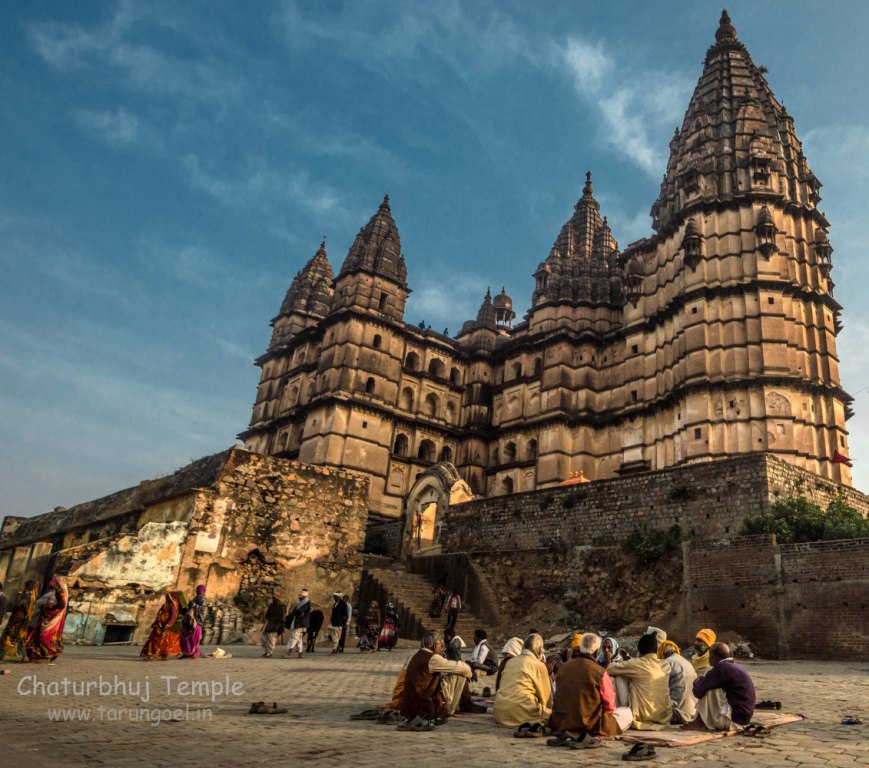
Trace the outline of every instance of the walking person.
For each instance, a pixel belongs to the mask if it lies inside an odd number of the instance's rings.
[[[348,607],[342,598],[342,593],[336,592],[332,595],[334,602],[330,618],[329,629],[330,638],[333,643],[332,655],[339,653],[339,649],[342,633],[346,628]]]
[[[69,605],[67,587],[62,577],[56,576],[49,582],[47,591],[36,601],[36,608],[26,640],[26,650],[29,661],[39,663],[47,661],[51,662],[60,656],[63,650],[63,629]]]
[[[340,638],[338,648],[338,653],[343,653],[344,651],[346,639],[351,623],[353,611],[349,595],[345,594],[342,599],[346,606],[347,616]]]
[[[38,583],[34,580],[28,580],[16,595],[5,630],[0,638],[0,660],[22,660],[26,655],[25,649],[29,626],[34,615],[39,594]]]
[[[199,647],[203,634],[203,628],[207,612],[208,601],[205,594],[206,590],[205,585],[198,585],[196,589],[196,597],[189,603],[183,620],[180,645],[181,645],[182,658],[199,658],[201,655]]]
[[[396,646],[398,637],[399,627],[399,620],[397,612],[393,603],[388,603],[385,610],[383,625],[377,643],[377,650],[384,650],[390,651]]]
[[[261,643],[263,648],[263,658],[271,658],[277,643],[278,636],[283,633],[286,613],[286,605],[281,601],[277,592],[273,592],[272,596],[272,600],[265,613],[263,626]]]
[[[447,628],[454,629],[459,614],[462,610],[462,602],[457,590],[453,589],[447,601]]]
[[[180,608],[177,593],[167,591],[163,604],[157,613],[151,627],[151,631],[140,653],[140,657],[147,661],[152,659],[167,660],[170,655],[177,655],[179,639],[172,629],[178,617]]]
[[[310,623],[311,605],[308,594],[308,589],[300,589],[298,603],[286,617],[285,624],[286,628],[290,629],[290,638],[287,645],[285,658],[292,658],[292,651],[296,651],[300,660],[302,658],[305,645],[305,637]]]

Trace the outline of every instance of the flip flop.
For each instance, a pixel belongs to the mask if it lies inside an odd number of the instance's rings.
[[[264,706],[264,701],[259,701],[261,702],[256,702],[252,703],[248,713],[251,714],[257,714],[258,707],[263,706]]]
[[[862,725],[862,720],[858,717],[847,716],[841,720],[841,724],[846,725]]]
[[[577,738],[568,732],[564,732],[560,735],[553,738],[547,739],[547,746],[554,747],[570,747],[573,742],[577,741]]]
[[[376,720],[378,724],[396,725],[402,722],[400,713],[394,710],[388,710],[379,714]]]
[[[622,760],[627,761],[641,761],[650,760],[656,757],[655,748],[642,742],[639,742],[632,747],[630,751],[622,755]]]
[[[403,722],[397,725],[397,730],[406,731],[415,730],[415,726],[425,723],[425,722],[418,714],[417,716],[409,720]]]
[[[780,701],[765,700],[756,704],[755,709],[768,710],[781,710],[781,706],[782,706]]]
[[[541,738],[550,735],[551,731],[549,728],[539,723],[534,724],[526,731],[525,736],[528,738]]]
[[[521,724],[514,732],[514,737],[519,738],[526,738],[528,731],[532,728],[531,724],[526,722]]]
[[[352,721],[367,720],[377,720],[380,715],[380,711],[375,709],[371,709],[363,711],[357,714],[351,715],[349,719]]]
[[[771,730],[767,726],[756,723],[750,723],[741,733],[741,735],[757,738],[765,738],[771,734]]]

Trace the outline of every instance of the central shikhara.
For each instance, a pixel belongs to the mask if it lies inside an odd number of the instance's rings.
[[[322,246],[295,278],[275,320],[269,350],[256,361],[262,372],[250,427],[239,436],[250,450],[350,469],[370,477],[371,511],[395,518],[417,474],[436,461],[451,462],[476,495],[496,495],[554,486],[579,469],[590,479],[766,451],[833,481],[850,485],[846,427],[851,398],[841,389],[836,344],[841,306],[834,300],[828,222],[818,207],[820,183],[809,168],[791,119],[752,60],[725,11],[681,126],[670,141],[670,154],[659,196],[651,208],[654,234],[620,250],[594,196],[590,173],[571,217],[536,272],[532,307],[518,324],[508,295],[486,296],[475,319],[465,323],[455,338],[404,322],[408,272],[387,197],[356,238],[336,278]]]

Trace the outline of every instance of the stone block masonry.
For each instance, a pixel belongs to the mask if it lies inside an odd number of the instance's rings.
[[[560,539],[570,546],[620,542],[634,528],[647,527],[666,529],[677,524],[684,535],[701,538],[727,538],[738,534],[746,517],[767,513],[774,500],[801,493],[824,508],[839,493],[865,516],[869,507],[869,497],[845,485],[836,484],[787,463],[771,454],[759,453],[742,456],[547,490],[489,498],[449,507],[441,540],[444,552],[492,552],[545,547]]]

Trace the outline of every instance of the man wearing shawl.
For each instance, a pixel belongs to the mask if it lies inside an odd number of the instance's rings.
[[[669,674],[664,671],[657,656],[658,643],[656,633],[642,635],[637,646],[639,657],[623,661],[611,663],[607,668],[607,672],[616,682],[618,706],[631,708],[633,719],[633,727],[639,730],[659,730],[669,725],[672,717],[672,709],[669,696]]]
[[[262,633],[261,644],[263,648],[263,657],[268,658],[272,656],[277,642],[278,635],[282,633],[285,627],[286,608],[283,602],[281,602],[277,592],[273,592],[271,601],[265,613]]]
[[[632,712],[628,707],[617,708],[614,685],[606,670],[596,661],[601,644],[601,637],[594,633],[585,633],[580,641],[579,655],[561,667],[558,673],[557,684],[549,724],[555,736],[567,735],[578,740],[585,734],[593,736],[616,736],[631,726]]]
[[[37,582],[29,579],[17,593],[11,610],[8,622],[0,640],[0,660],[20,660],[24,658],[26,642],[29,627],[34,615],[37,599],[39,595]]]
[[[292,651],[296,651],[300,660],[303,656],[305,635],[310,624],[311,607],[308,590],[304,588],[300,590],[297,604],[286,618],[286,625],[290,630],[291,634],[286,649],[285,658],[292,658]]]
[[[26,642],[26,648],[29,661],[37,663],[55,660],[63,652],[63,629],[69,605],[67,586],[61,577],[55,576],[49,583],[47,591],[36,602],[35,614],[31,621],[32,626],[29,631]]]
[[[333,644],[332,654],[338,654],[342,634],[348,619],[348,605],[343,601],[341,592],[334,592],[332,596],[334,601],[330,617],[329,624],[328,633]]]
[[[381,617],[379,607],[377,602],[372,600],[360,628],[358,645],[361,652],[372,651],[376,650],[377,639],[381,628]]]
[[[692,687],[697,675],[691,663],[680,655],[680,650],[674,642],[667,640],[659,646],[657,657],[663,660],[669,668],[669,685],[670,699],[673,711],[673,724],[690,723],[696,717],[696,700],[692,692]]]
[[[498,667],[496,679],[496,685],[495,687],[496,693],[500,686],[504,670],[506,665],[509,660],[521,654],[523,647],[523,642],[521,638],[513,637],[505,644],[501,651],[502,659]]]
[[[538,634],[531,634],[526,638],[522,652],[505,665],[492,713],[496,723],[503,726],[516,727],[525,723],[543,723],[550,717],[552,705],[552,689],[548,671],[544,661],[543,638]]]
[[[463,704],[465,710],[478,712],[486,710],[471,703],[467,683],[471,675],[471,668],[462,661],[448,661],[443,655],[445,647],[442,637],[434,631],[427,631],[424,636],[420,648],[409,661],[406,668],[400,709],[407,722],[406,726],[415,722],[422,724],[420,728],[401,728],[412,730],[430,730],[430,724],[425,727],[424,722],[453,715]]]
[[[707,628],[703,628],[697,632],[694,642],[695,653],[690,660],[698,677],[702,676],[711,669],[709,654],[709,649],[716,641],[717,637],[715,632],[711,629]]]
[[[201,654],[199,648],[202,638],[208,603],[205,594],[206,588],[204,584],[196,587],[196,596],[189,604],[183,621],[180,644],[183,658],[199,658]]]
[[[694,681],[692,689],[697,701],[696,709],[697,715],[696,719],[681,727],[690,730],[719,730],[723,731],[740,730],[750,724],[755,710],[756,700],[755,688],[747,670],[736,662],[728,645],[720,642],[714,642],[709,650],[709,654],[711,666],[708,672]]]
[[[158,659],[165,660],[171,655],[177,654],[180,650],[178,635],[173,629],[179,615],[180,605],[177,593],[167,592],[164,601],[151,626],[152,630],[140,653],[145,660]]]

